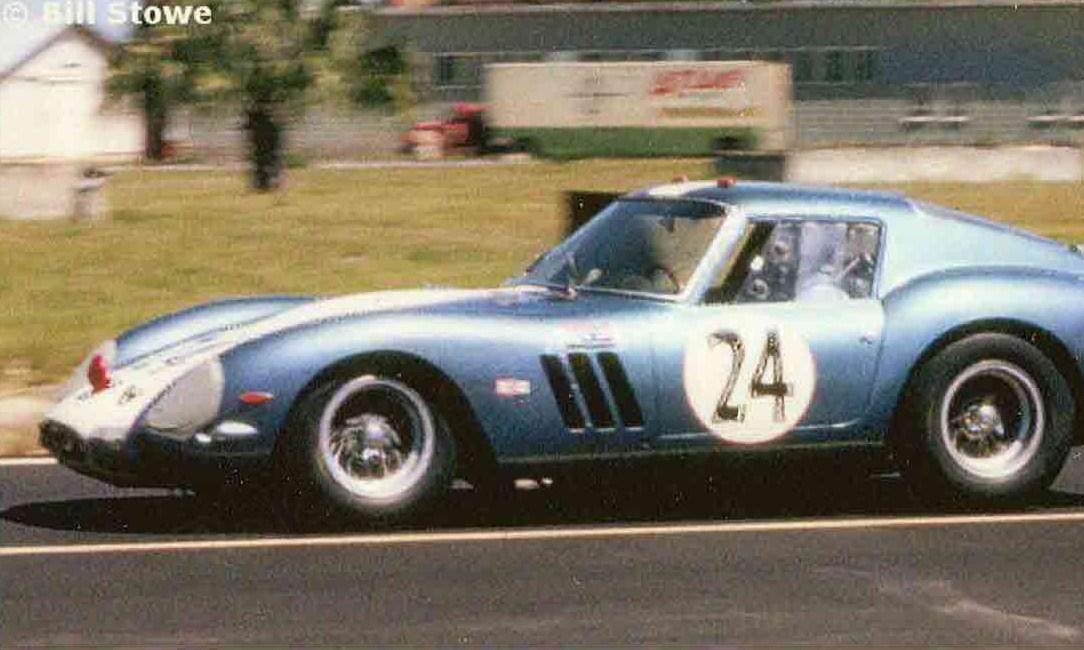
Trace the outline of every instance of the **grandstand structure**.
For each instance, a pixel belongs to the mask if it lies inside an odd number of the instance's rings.
[[[1027,142],[1084,143],[1084,2],[1064,0],[968,1],[785,0],[760,2],[676,2],[468,3],[383,6],[372,13],[385,37],[420,54],[433,98],[439,102],[479,99],[484,67],[487,63],[539,61],[766,60],[788,62],[792,71],[798,146],[919,143],[990,144]]]

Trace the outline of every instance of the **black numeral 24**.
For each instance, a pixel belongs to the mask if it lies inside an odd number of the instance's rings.
[[[792,386],[784,381],[783,364],[778,333],[774,330],[769,330],[764,348],[752,377],[750,392],[751,398],[770,397],[774,398],[773,420],[777,422],[785,421],[785,397],[792,395]],[[709,336],[709,346],[727,345],[731,348],[733,362],[727,379],[713,416],[713,422],[743,422],[745,417],[745,405],[731,405],[730,401],[744,362],[745,347],[739,335],[733,332],[717,332]],[[772,382],[764,381],[770,361],[771,366]]]

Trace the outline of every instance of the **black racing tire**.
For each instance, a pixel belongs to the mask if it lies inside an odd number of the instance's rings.
[[[1071,447],[1075,405],[1069,383],[1050,359],[1034,346],[1017,337],[1000,333],[981,333],[953,342],[924,363],[913,377],[902,421],[904,441],[901,470],[915,494],[925,500],[941,503],[1003,502],[1029,497],[1047,488],[1061,471]]]
[[[332,381],[308,394],[299,405],[296,431],[291,444],[288,481],[293,484],[291,507],[306,520],[341,517],[367,523],[393,522],[417,517],[448,492],[455,473],[456,447],[454,439],[439,411],[416,390],[400,378],[367,374]]]

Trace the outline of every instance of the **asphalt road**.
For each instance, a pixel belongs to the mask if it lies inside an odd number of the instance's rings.
[[[518,493],[499,506],[487,507],[467,490],[459,490],[426,525],[392,530],[345,530],[339,525],[298,536],[265,510],[238,503],[210,505],[179,493],[110,489],[55,466],[0,466],[0,647],[35,645],[421,644],[426,645],[769,644],[1084,645],[1084,456],[1079,449],[1053,490],[1036,505],[985,512],[931,511],[912,501],[897,479],[861,479],[823,467],[809,471],[771,464],[730,468],[725,479],[645,477],[615,482],[604,478]]]

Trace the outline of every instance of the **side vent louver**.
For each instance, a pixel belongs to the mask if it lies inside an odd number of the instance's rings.
[[[614,421],[605,397],[589,357],[582,353],[574,353],[569,355],[569,362],[586,404],[591,421],[595,428],[610,428],[614,427]]]
[[[630,383],[623,367],[617,355],[611,352],[604,352],[598,355],[598,360],[615,401],[622,423],[629,428],[641,427],[643,423],[643,416]]]
[[[611,352],[601,352],[594,359],[588,353],[574,352],[564,358],[554,355],[545,355],[541,357],[542,366],[553,393],[564,424],[571,430],[582,430],[589,427],[598,430],[613,430],[618,422],[624,429],[635,429],[643,426],[643,415],[634,391],[618,355]]]
[[[566,374],[561,361],[558,357],[551,355],[545,355],[541,357],[544,370],[555,398],[564,423],[569,429],[583,429],[585,425],[583,415],[576,403],[575,395]]]

